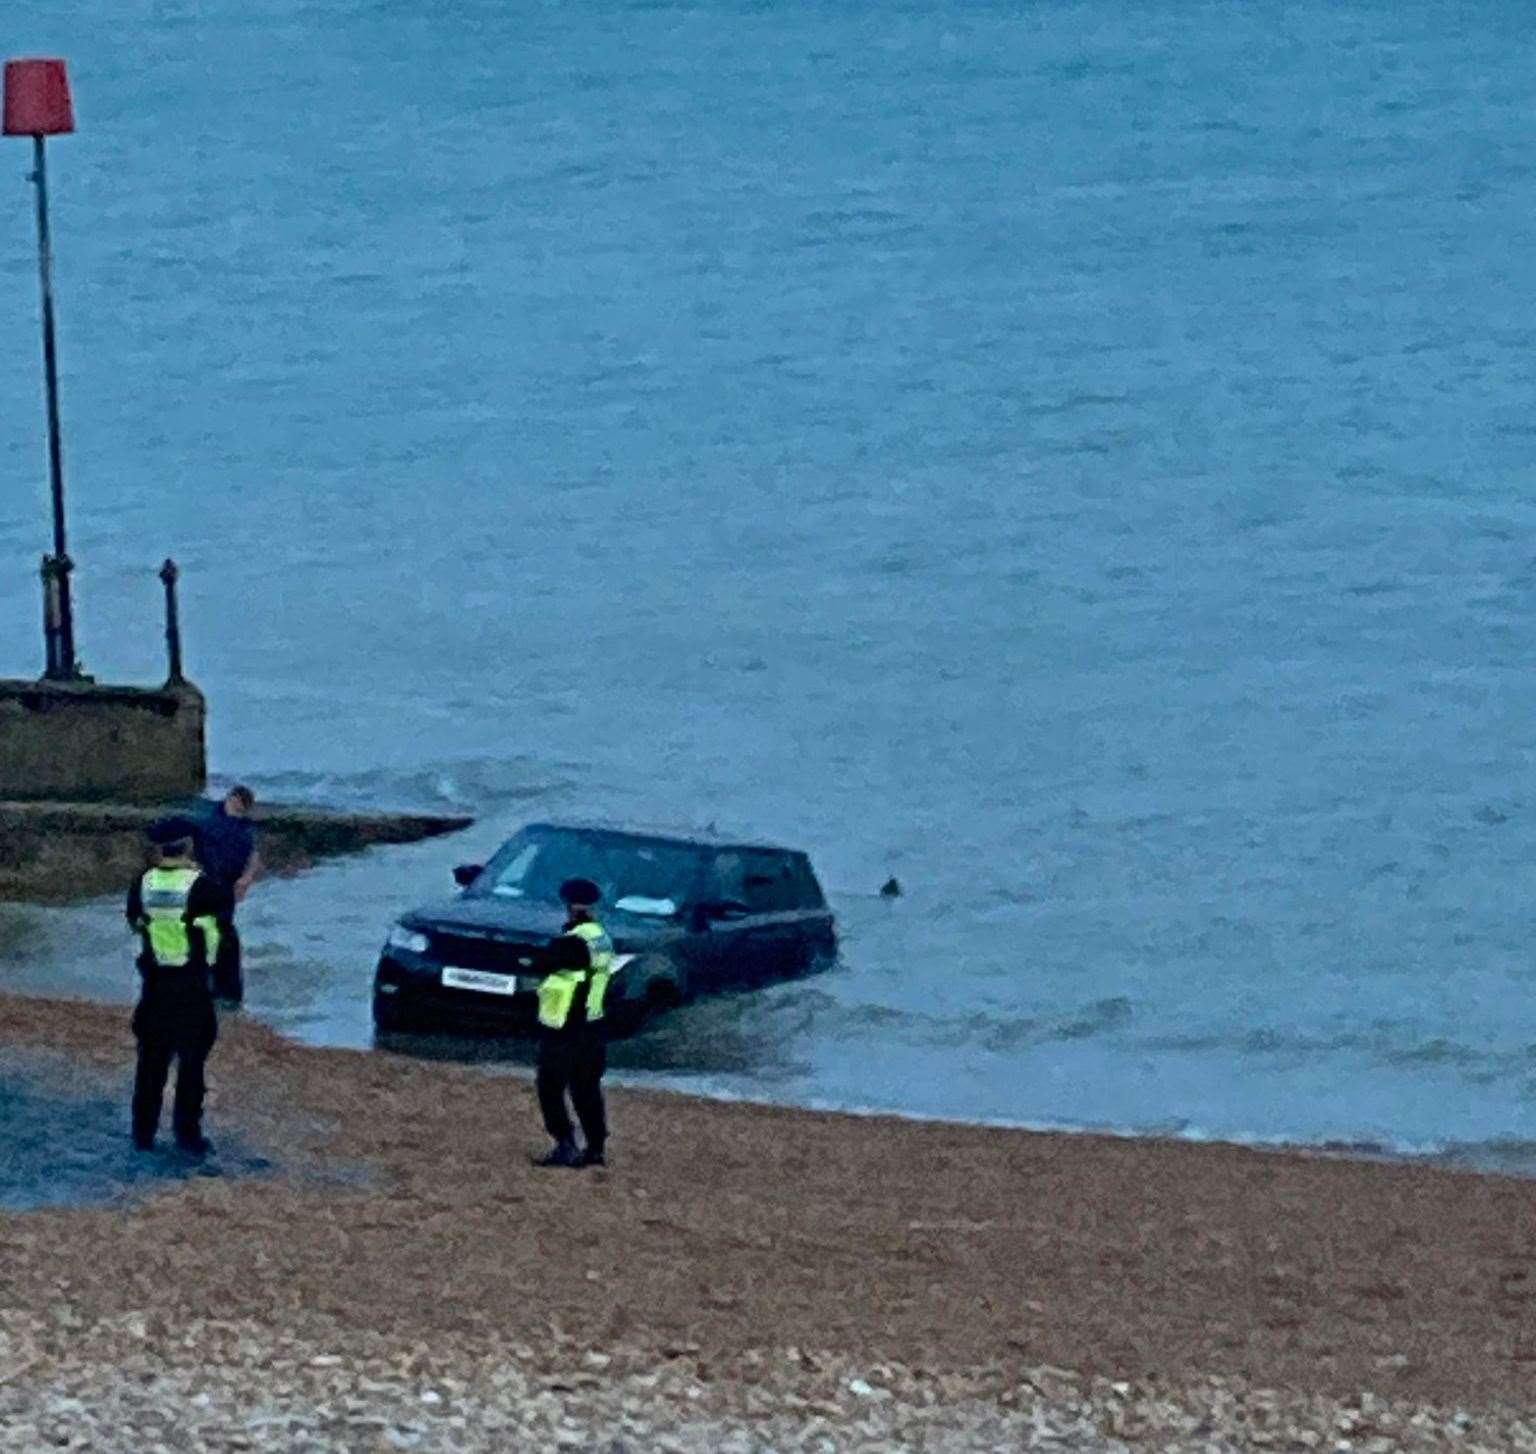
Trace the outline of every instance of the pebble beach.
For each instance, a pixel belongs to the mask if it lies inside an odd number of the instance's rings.
[[[1530,1280],[1536,1182],[1445,1169],[1216,1145],[1032,1133],[714,1102],[654,1091],[612,1090],[612,1164],[601,1172],[542,1172],[529,1164],[543,1145],[527,1080],[389,1055],[301,1048],[255,1022],[228,1020],[210,1066],[209,1130],[222,1149],[209,1167],[176,1167],[54,1205],[26,1206],[15,1185],[0,1221],[0,1449],[184,1450],[919,1450],[1536,1449],[1536,1327]],[[0,997],[0,1082],[30,1086],[31,1103],[100,1108],[125,1097],[133,1056],[123,1011],[81,1003]],[[0,1135],[0,1170],[15,1176],[25,1129],[13,1115]]]

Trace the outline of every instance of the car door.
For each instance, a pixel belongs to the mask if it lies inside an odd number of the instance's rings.
[[[711,915],[708,930],[709,952],[716,985],[741,987],[758,983],[775,976],[782,951],[775,910],[768,905],[754,851],[728,848],[716,853],[710,868],[706,898],[717,908]],[[722,911],[724,904],[736,907]]]
[[[800,976],[829,963],[835,956],[835,934],[825,900],[804,855],[786,850],[762,851],[755,854],[748,866],[747,887],[750,902],[760,913],[760,932],[772,942],[768,952],[774,977]]]
[[[623,972],[629,976],[623,991],[624,996],[642,1000],[648,992],[665,998],[671,996],[685,1000],[716,987],[719,975],[712,920],[699,914],[699,906],[712,897],[715,888],[707,870],[708,854],[691,847],[679,850],[670,875],[656,885],[646,885],[648,898],[670,900],[679,907],[676,916],[646,921],[646,938],[625,931],[624,937],[640,962]]]
[[[753,922],[752,944],[755,973],[758,980],[782,978],[807,971],[811,964],[810,944],[802,930],[805,916],[800,888],[790,853],[772,850],[743,850],[743,896]]]

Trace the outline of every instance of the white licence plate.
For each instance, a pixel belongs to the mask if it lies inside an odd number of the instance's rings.
[[[442,970],[441,981],[446,986],[468,989],[492,994],[511,995],[518,991],[519,985],[517,977],[457,967],[446,967]]]

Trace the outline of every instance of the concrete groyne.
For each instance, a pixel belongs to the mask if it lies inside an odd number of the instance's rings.
[[[0,899],[47,903],[67,902],[118,892],[143,865],[145,827],[160,814],[185,809],[185,800],[159,803],[0,801]],[[261,855],[269,872],[295,872],[309,867],[317,860],[381,845],[407,843],[459,830],[473,822],[470,817],[413,813],[339,811],[299,805],[270,804],[259,807],[251,820],[258,832]]]

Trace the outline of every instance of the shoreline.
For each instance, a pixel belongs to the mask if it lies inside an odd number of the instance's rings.
[[[1150,1132],[1101,1126],[1052,1124],[996,1117],[973,1119],[869,1105],[847,1105],[705,1090],[626,1080],[624,1071],[609,1071],[604,1083],[650,1093],[666,1094],[726,1105],[749,1105],[861,1120],[884,1119],[911,1124],[1015,1133],[1032,1136],[1097,1139],[1177,1146],[1207,1146],[1264,1154],[1277,1154],[1380,1165],[1422,1167],[1443,1172],[1536,1181],[1536,1141],[1525,1143],[1503,1138],[1488,1142],[1450,1142],[1427,1149],[1397,1149],[1374,1142],[1304,1141],[1276,1137]],[[1530,1144],[1530,1171],[1486,1165],[1469,1156],[1462,1160],[1460,1147]],[[506,1074],[522,1075],[521,1067]],[[345,1048],[314,1045],[314,1049]]]
[[[113,1348],[147,1317],[156,1354],[173,1367],[181,1328],[217,1321],[260,1343],[286,1338],[328,1348],[372,1340],[382,1349],[455,1348],[467,1368],[497,1350],[530,1377],[553,1378],[594,1351],[636,1370],[663,1368],[706,1389],[687,1407],[724,1410],[771,1385],[774,1417],[810,1417],[792,1402],[839,1370],[829,1405],[861,1419],[932,1407],[973,1418],[1080,1417],[1109,1440],[1114,1418],[1145,1426],[1146,1447],[1213,1447],[1193,1432],[1224,1410],[1285,1407],[1288,1429],[1370,1406],[1397,1448],[1466,1446],[1469,1418],[1495,1448],[1536,1447],[1536,1289],[1536,1182],[1504,1174],[1224,1143],[1010,1130],[707,1099],[661,1088],[612,1088],[613,1163],[602,1173],[539,1173],[527,1162],[544,1144],[527,1081],[398,1055],[304,1047],[256,1023],[227,1020],[210,1064],[209,1134],[250,1147],[273,1165],[259,1176],[169,1179],[121,1204],[0,1214],[0,1343],[32,1340],[48,1367],[68,1364],[80,1330],[97,1329]],[[124,1122],[133,1046],[121,1007],[0,996],[0,1075],[37,1051],[64,1058],[77,1093],[117,1099]],[[607,1376],[559,1396],[566,1414],[614,1392]],[[0,1431],[26,1389],[0,1380]]]
[[[1415,1167],[1455,1173],[1536,1181],[1536,1139],[1526,1143],[1507,1136],[1481,1141],[1443,1142],[1420,1148],[1367,1141],[1309,1141],[1240,1133],[1178,1133],[1096,1125],[1059,1124],[997,1117],[971,1119],[939,1113],[865,1104],[840,1104],[667,1083],[670,1072],[615,1064],[611,1055],[604,1086],[645,1094],[672,1095],[708,1103],[773,1108],[822,1115],[1050,1137],[1082,1138],[1182,1146],[1207,1146],[1252,1152]],[[409,1035],[401,1046],[323,1042],[273,1024],[247,1009],[241,1020],[258,1024],[284,1042],[319,1053],[378,1054],[424,1064],[456,1066],[493,1079],[530,1080],[533,1069],[532,1041],[526,1041],[526,1058],[462,1058],[412,1054]],[[16,994],[0,989],[0,1001],[17,997],[45,1004],[87,1005],[111,1011],[133,1005],[137,989],[127,985],[119,1001],[90,994]],[[1475,1154],[1480,1148],[1519,1147],[1525,1160],[1518,1166],[1492,1164]],[[487,1035],[486,1043],[499,1043],[495,1035]]]

